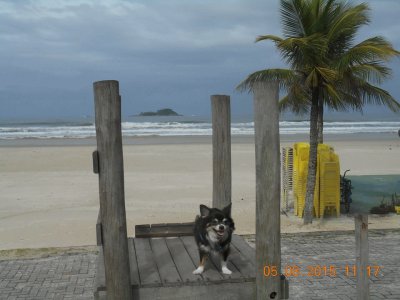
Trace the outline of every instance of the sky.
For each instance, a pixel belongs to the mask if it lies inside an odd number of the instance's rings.
[[[23,119],[79,118],[93,115],[93,81],[114,79],[120,82],[123,116],[169,107],[184,115],[210,115],[210,94],[226,94],[231,96],[232,114],[249,114],[253,111],[251,95],[235,91],[235,87],[250,73],[267,68],[284,67],[279,54],[270,42],[254,43],[256,36],[266,34],[281,35],[279,0],[56,0],[0,0],[0,120]],[[360,31],[360,40],[375,35],[382,35],[392,42],[396,49],[400,49],[400,23],[398,19],[400,11],[400,0],[370,0],[372,23]],[[382,86],[400,101],[400,59],[396,59],[389,64],[393,69],[393,78]],[[365,111],[372,113],[383,110],[373,107]]]

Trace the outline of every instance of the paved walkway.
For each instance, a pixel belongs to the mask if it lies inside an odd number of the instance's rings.
[[[355,261],[355,245],[353,233],[322,233],[286,235],[282,236],[282,270],[294,275],[299,271],[305,276],[290,276],[290,299],[355,299],[355,280],[351,269]],[[0,299],[93,299],[93,287],[95,272],[96,253],[89,252],[75,254],[59,255],[46,258],[9,260],[0,261]],[[380,268],[376,278],[373,273],[370,278],[370,291],[371,299],[400,299],[400,230],[385,230],[380,233],[369,232],[371,273],[377,270],[376,265]],[[346,265],[350,266],[346,275]]]
[[[356,299],[356,279],[352,268],[355,264],[355,240],[354,233],[344,232],[326,233],[293,234],[282,237],[281,245],[282,249],[282,272],[294,275],[289,277],[290,299],[341,299],[345,300]],[[371,267],[370,286],[370,299],[400,299],[400,230],[386,230],[379,232],[369,231],[369,263]],[[297,276],[296,270],[301,272],[302,276]],[[373,275],[377,271],[377,278]],[[347,271],[346,275],[346,265],[348,266]]]
[[[0,300],[6,299],[8,300],[15,299],[80,299],[93,299],[93,288],[95,273],[95,268],[97,253],[81,253],[77,254],[60,255],[46,258],[28,259],[20,259],[16,260],[0,261]]]

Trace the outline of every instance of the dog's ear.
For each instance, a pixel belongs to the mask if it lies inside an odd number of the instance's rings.
[[[200,213],[202,217],[206,217],[209,216],[210,212],[210,208],[208,208],[208,207],[204,205],[200,205]]]
[[[229,217],[231,217],[231,211],[232,203],[230,203],[230,204],[226,206],[226,207],[222,209],[222,211],[224,214],[225,215]]]

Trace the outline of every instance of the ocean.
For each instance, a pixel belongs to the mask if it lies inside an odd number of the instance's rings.
[[[75,139],[95,137],[95,128],[93,120],[89,118],[77,120],[61,120],[22,122],[15,121],[13,122],[0,122],[0,139],[4,140],[27,139],[77,138]],[[212,133],[212,126],[210,118],[204,117],[188,117],[184,116],[174,117],[142,117],[136,116],[123,119],[122,126],[123,136],[129,137],[138,136],[210,136]],[[343,135],[367,133],[371,134],[388,133],[392,133],[397,134],[400,129],[400,121],[394,120],[389,121],[379,120],[368,121],[338,120],[330,121],[328,120],[324,122],[324,134],[328,135],[330,134]],[[309,130],[309,122],[298,120],[285,120],[280,122],[280,135],[304,134],[308,134]],[[254,135],[254,124],[250,117],[234,118],[233,116],[231,124],[231,133],[234,136],[249,135]]]

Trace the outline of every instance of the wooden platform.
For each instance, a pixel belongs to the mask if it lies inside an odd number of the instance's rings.
[[[240,236],[234,235],[231,247],[231,254],[228,259],[228,268],[234,272],[230,275],[225,275],[220,272],[220,263],[218,257],[209,260],[202,275],[193,275],[192,273],[198,263],[199,255],[193,236],[149,238],[128,238],[131,282],[135,299],[236,299],[253,299],[255,284],[255,251]],[[104,263],[102,247],[99,247],[100,251],[98,258],[95,293],[95,299],[105,299],[106,291],[104,273]]]

